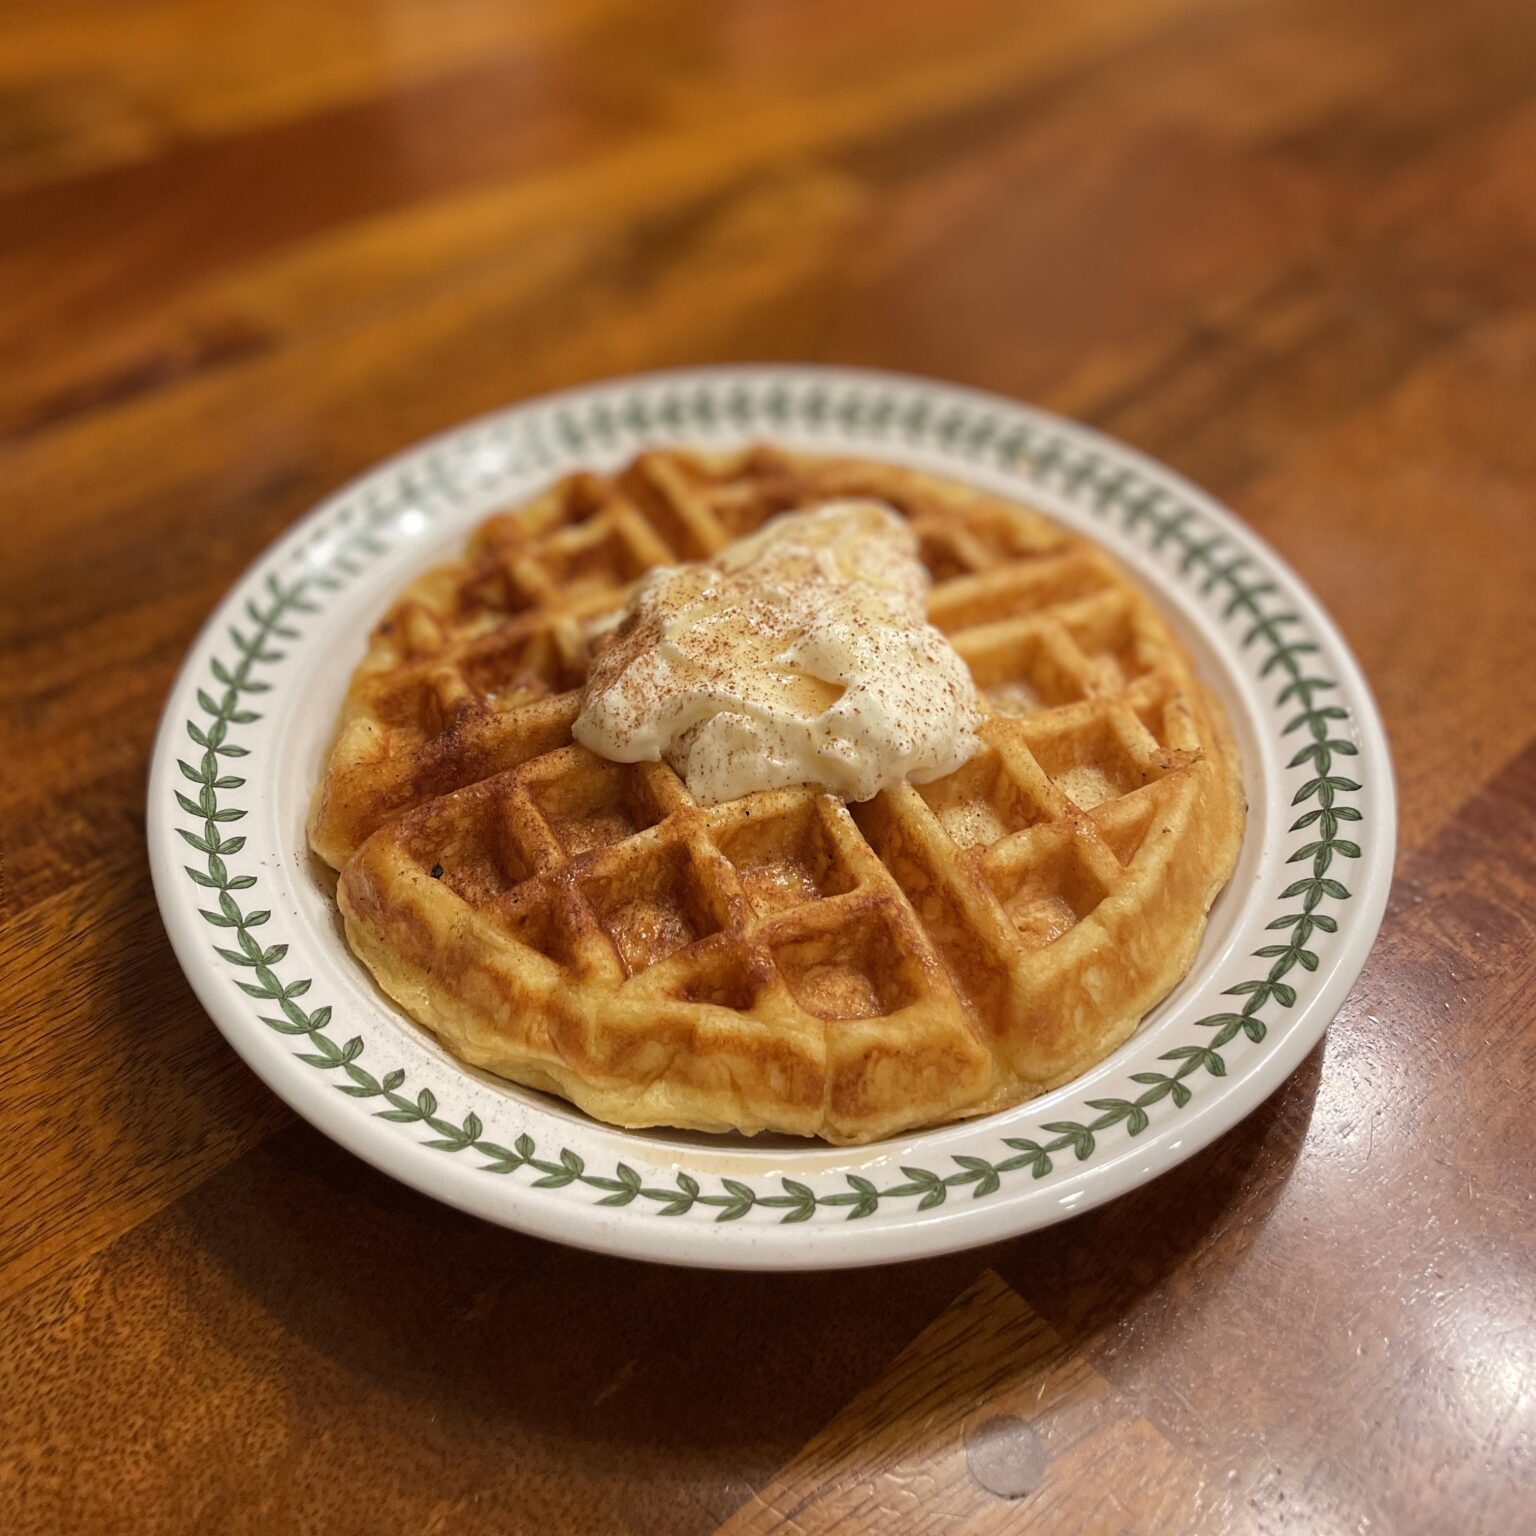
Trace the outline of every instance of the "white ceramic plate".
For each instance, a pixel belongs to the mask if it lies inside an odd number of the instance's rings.
[[[1256,1108],[1316,1044],[1361,968],[1384,911],[1393,861],[1395,806],[1388,747],[1366,684],[1338,631],[1295,575],[1231,515],[1167,470],[1088,430],[997,397],[914,378],[809,367],[735,367],[634,377],[536,400],[446,434],[384,465],[319,506],[255,563],[214,614],[193,646],[164,711],[149,784],[149,840],[157,897],[179,960],[212,1018],[253,1069],[304,1118],[379,1168],[452,1205],[527,1232],[614,1253],[687,1264],[751,1268],[839,1267],[931,1255],[1036,1229],[1124,1193],[1186,1158]],[[344,944],[327,874],[306,851],[304,816],[347,682],[371,626],[412,575],[455,550],[482,515],[577,467],[612,468],[652,443],[723,446],[764,437],[796,448],[889,458],[949,473],[1030,502],[1100,540],[1145,582],[1226,704],[1244,757],[1249,816],[1242,857],[1189,976],[1120,1050],[1070,1086],[1005,1113],[858,1149],[608,1128],[560,1102],[462,1067],[380,994]]]

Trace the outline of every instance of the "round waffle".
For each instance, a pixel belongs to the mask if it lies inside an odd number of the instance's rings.
[[[1232,873],[1243,829],[1237,761],[1222,715],[1157,612],[1104,552],[1038,514],[967,486],[885,463],[811,458],[760,448],[732,454],[646,453],[616,477],[576,476],[478,528],[465,556],[414,583],[378,628],[353,681],[311,819],[311,845],[336,869],[348,940],[387,993],[469,1063],[568,1098],[598,1117],[624,1125],[784,1131],[850,1144],[1004,1106],[1074,1077],[1122,1042],[1190,966],[1212,899]],[[650,565],[707,557],[778,511],[851,496],[884,500],[910,519],[934,582],[928,612],[968,664],[987,705],[980,751],[951,776],[852,805],[809,787],[774,790],[703,809],[666,765],[607,763],[570,740],[598,619]]]

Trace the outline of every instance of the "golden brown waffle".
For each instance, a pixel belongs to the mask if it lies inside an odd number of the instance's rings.
[[[480,528],[465,560],[427,575],[390,612],[355,679],[310,829],[316,851],[343,870],[338,892],[350,942],[386,991],[468,1062],[563,1096],[617,1124],[792,1132],[852,1143],[1004,1105],[1069,1079],[1115,1048],[1188,969],[1211,901],[1235,864],[1242,821],[1236,758],[1223,721],[1158,614],[1103,551],[1036,514],[962,485],[894,466],[756,450],[730,455],[647,454],[615,479],[580,476]],[[593,616],[610,611],[649,564],[708,555],[779,510],[841,496],[876,496],[910,517],[934,580],[929,612],[968,663],[989,707],[981,751],[953,775],[852,806],[810,787],[773,791],[702,809],[664,764],[609,764],[570,742]]]

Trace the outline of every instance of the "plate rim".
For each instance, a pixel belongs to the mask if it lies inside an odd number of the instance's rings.
[[[916,375],[826,365],[776,363],[673,369],[600,380],[523,401],[440,432],[357,475],[289,526],[243,570],[199,629],[167,695],[152,753],[147,814],[149,851],[156,898],[174,951],[204,1009],[249,1067],[302,1118],[385,1173],[453,1206],[519,1230],[594,1250],[671,1263],[766,1269],[848,1267],[938,1254],[1027,1232],[1092,1208],[1179,1164],[1239,1122],[1286,1080],[1322,1036],[1358,975],[1379,929],[1390,889],[1396,838],[1396,787],[1384,727],[1363,671],[1331,616],[1286,561],[1234,514],[1173,470],[1088,426],[992,393]],[[956,1198],[916,1221],[914,1208],[877,1223],[809,1219],[822,1205],[858,1203],[816,1196],[803,1217],[793,1205],[775,1224],[700,1219],[687,1201],[680,1221],[657,1221],[661,1208],[602,1210],[596,1202],[553,1198],[517,1178],[493,1179],[417,1139],[377,1134],[384,1122],[333,1092],[318,1073],[297,1077],[293,1052],[259,1020],[214,961],[181,865],[186,833],[170,823],[184,701],[206,680],[212,643],[254,587],[376,491],[444,452],[486,436],[526,429],[618,396],[691,389],[706,395],[753,387],[882,393],[1018,423],[1020,430],[1087,450],[1164,490],[1279,582],[1303,630],[1322,642],[1332,680],[1356,702],[1350,721],[1361,763],[1370,763],[1370,856],[1356,864],[1348,921],[1326,975],[1274,1042],[1215,1091],[1180,1105],[1178,1123],[1137,1144],[1134,1128],[1121,1146],[1043,1187],[1028,1185],[997,1201],[975,1199],[989,1175],[955,1176]],[[674,431],[665,439],[711,446],[705,433]],[[827,1148],[783,1152],[783,1162],[810,1155],[825,1164]],[[646,1141],[634,1160],[656,1162],[657,1144]],[[694,1192],[698,1203],[723,1214],[723,1202]],[[1156,1166],[1129,1170],[1141,1147]],[[750,436],[773,436],[773,423],[757,424]],[[853,1163],[867,1149],[838,1149]],[[1036,1198],[1048,1189],[1057,1196],[1051,1207]],[[963,477],[968,467],[956,457],[951,472]],[[576,467],[555,459],[548,474]]]

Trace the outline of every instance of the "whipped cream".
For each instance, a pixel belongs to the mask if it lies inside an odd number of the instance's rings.
[[[929,583],[913,532],[897,514],[880,502],[838,501],[776,517],[708,562],[655,569],[636,588],[621,622],[594,663],[573,735],[595,754],[620,762],[667,760],[700,803],[713,804],[763,789],[802,783],[817,784],[851,800],[864,800],[902,781],[926,782],[954,771],[976,751],[980,705],[967,667],[940,632],[925,621],[924,602]]]

